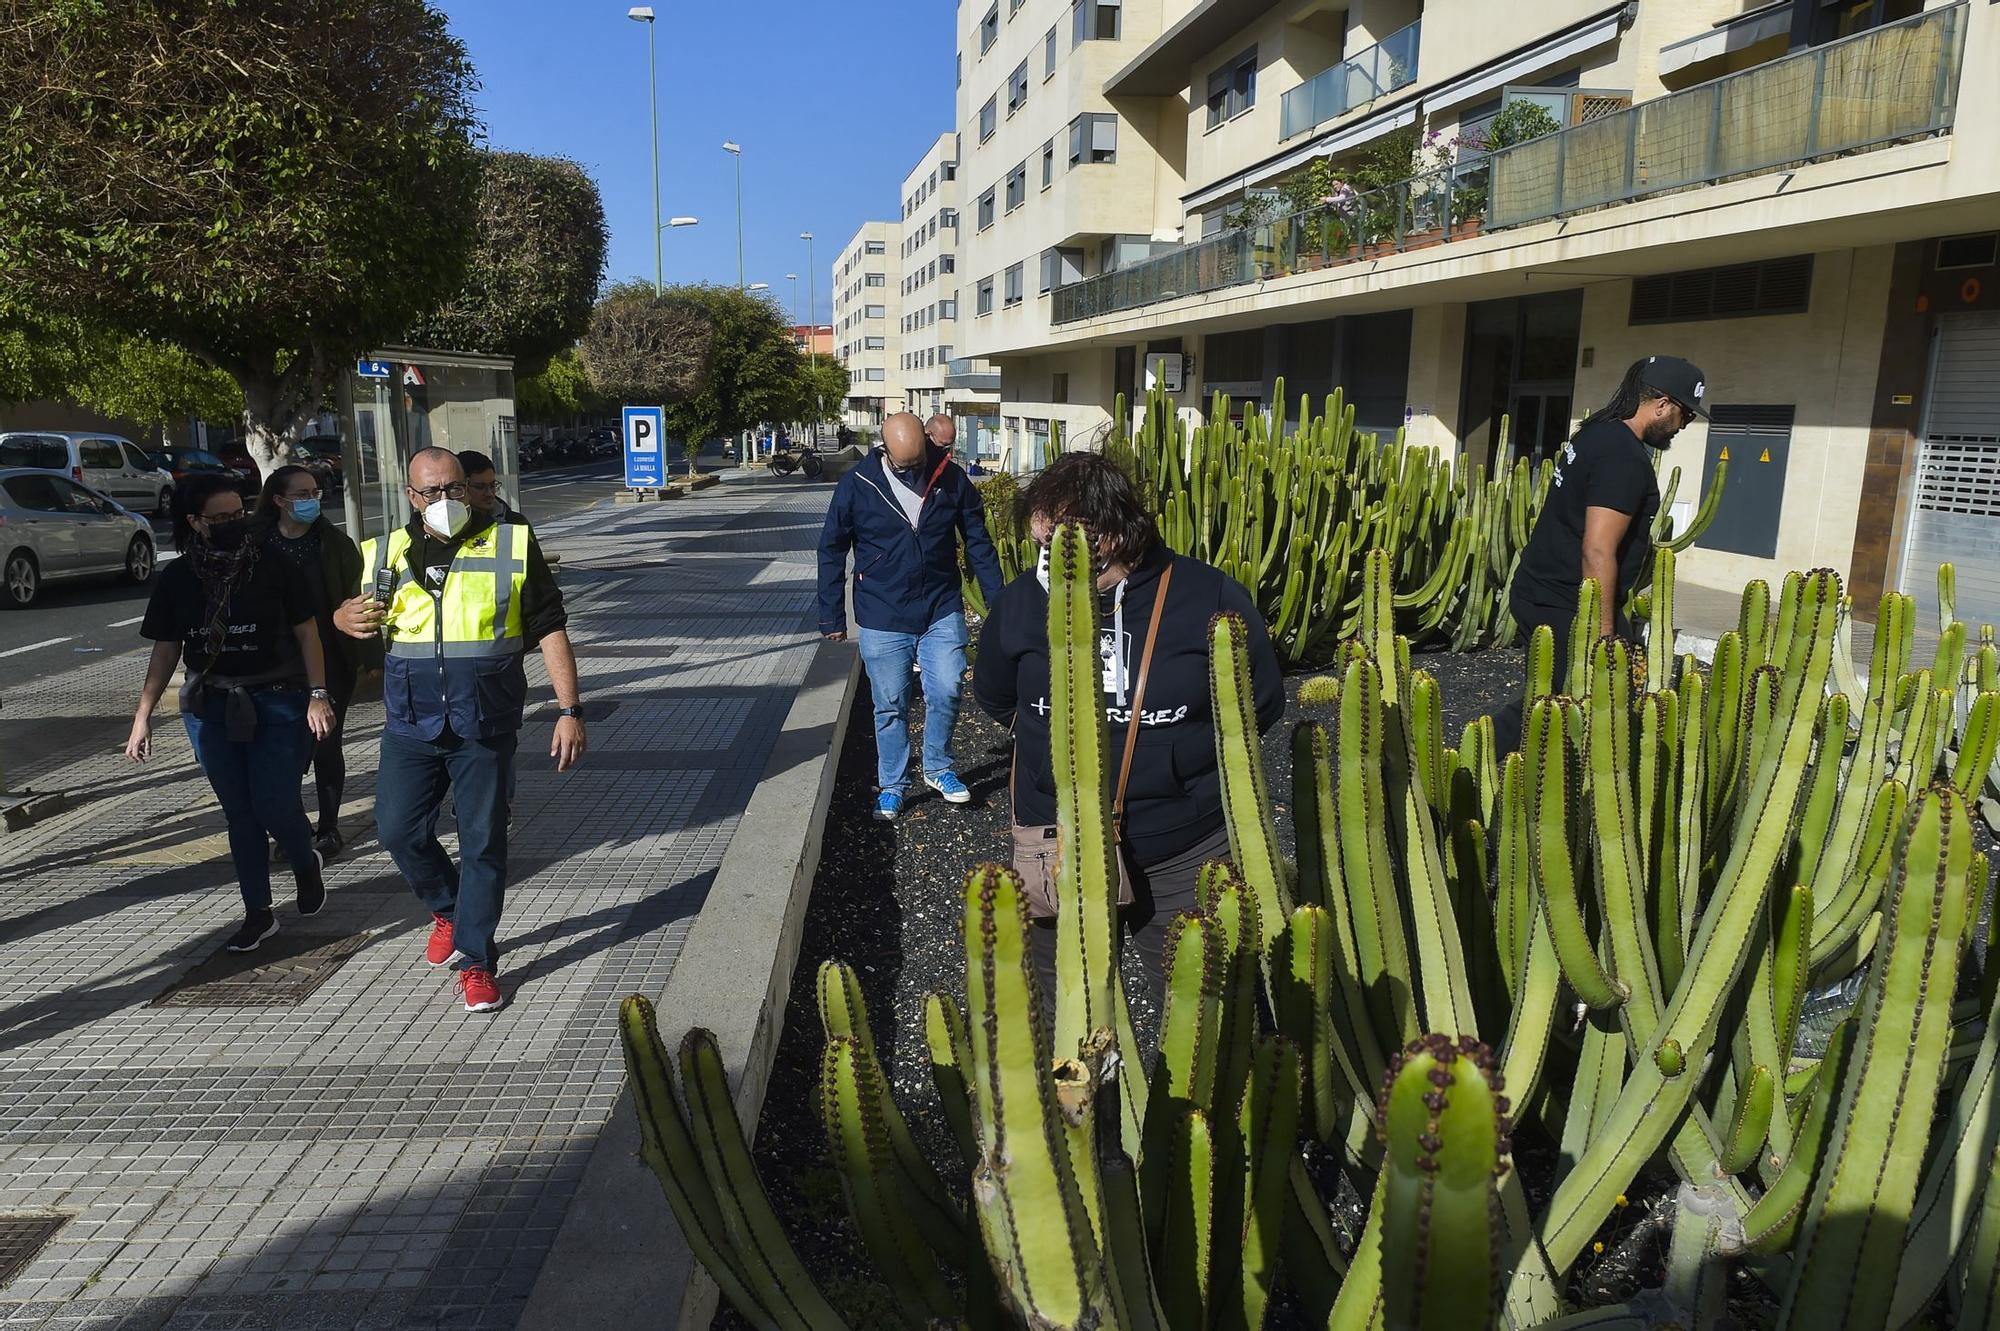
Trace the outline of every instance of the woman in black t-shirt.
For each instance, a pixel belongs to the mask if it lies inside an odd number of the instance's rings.
[[[331,612],[361,584],[363,570],[360,552],[352,540],[321,513],[322,490],[314,474],[302,466],[289,465],[277,468],[267,477],[251,521],[263,555],[297,574],[310,600],[327,669],[326,680],[335,721],[333,729],[314,743],[307,760],[314,773],[317,802],[315,848],[329,860],[344,846],[337,823],[346,776],[342,736],[345,718],[363,668],[380,669],[380,638],[361,642],[334,629]]]
[[[222,477],[194,476],[184,481],[175,502],[176,546],[183,554],[161,571],[140,630],[155,645],[124,753],[136,763],[151,756],[151,718],[178,661],[187,662],[180,710],[195,754],[223,809],[247,918],[226,945],[230,951],[249,952],[278,930],[272,907],[267,837],[276,839],[296,876],[300,914],[313,915],[325,904],[321,865],[300,799],[299,780],[312,739],[331,733],[334,722],[312,602],[296,573],[262,553],[249,534],[242,497]]]

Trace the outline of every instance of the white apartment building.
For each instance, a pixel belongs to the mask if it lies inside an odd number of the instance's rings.
[[[902,313],[900,253],[904,227],[900,221],[865,222],[842,248],[832,267],[834,349],[850,370],[850,388],[843,417],[849,428],[878,430],[885,416],[906,409],[899,350]]]
[[[926,418],[942,412],[956,417],[962,454],[995,462],[999,458],[998,375],[992,367],[961,356],[957,346],[961,315],[959,255],[963,210],[959,173],[959,135],[953,132],[941,135],[902,183],[902,208],[904,228],[900,363],[908,409]]]
[[[1683,431],[1665,461],[1683,472],[1677,503],[1688,505],[1724,456],[1730,461],[1720,520],[1682,562],[1683,576],[1721,588],[1817,565],[1841,569],[1864,619],[1888,587],[1929,598],[1936,563],[1954,559],[1966,617],[2000,618],[2000,156],[1989,139],[2000,105],[2000,9],[1986,0],[1515,0],[1175,0],[1107,6],[1103,0],[963,0],[959,6],[961,173],[969,201],[999,182],[992,216],[967,203],[965,350],[998,363],[1017,465],[1033,464],[1035,420],[1066,420],[1074,434],[1107,422],[1116,397],[1177,377],[1184,412],[1202,414],[1220,391],[1242,412],[1341,388],[1363,421],[1491,466],[1548,455],[1644,353],[1681,354],[1704,368],[1714,421]],[[1026,191],[1007,189],[1016,162],[1028,163]],[[1046,191],[1039,144],[1057,144]],[[1085,151],[1056,131],[1083,122]],[[1096,116],[1116,126],[1101,150]]]

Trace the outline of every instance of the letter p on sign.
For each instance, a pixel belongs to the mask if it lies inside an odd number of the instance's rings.
[[[664,450],[662,446],[664,431],[664,413],[662,407],[625,407],[623,413],[623,427],[626,487],[634,489],[654,489],[662,487],[666,483]]]

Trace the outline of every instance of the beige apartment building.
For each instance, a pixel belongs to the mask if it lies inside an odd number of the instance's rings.
[[[1041,421],[1084,437],[1107,424],[1114,399],[1162,382],[1194,416],[1221,390],[1241,412],[1342,386],[1363,421],[1491,466],[1548,453],[1609,396],[1626,364],[1646,353],[1682,354],[1705,368],[1714,421],[1685,431],[1669,452],[1686,506],[1724,455],[1730,462],[1721,518],[1682,564],[1687,577],[1719,587],[1821,564],[1843,570],[1864,618],[1882,589],[1901,587],[1930,602],[1935,564],[1957,562],[1962,611],[2000,620],[2000,150],[2000,5],[1912,0],[1516,0],[1127,0],[963,0],[959,7],[961,182],[969,201],[998,184],[992,215],[969,202],[961,288],[973,310],[959,343],[1001,368],[1003,434],[1015,465],[1033,465]],[[1028,164],[1025,192],[1007,188],[1017,161]]]
[[[902,295],[904,310],[899,326],[902,343],[899,359],[908,409],[926,418],[944,412],[957,420],[961,454],[995,462],[999,457],[998,371],[960,356],[957,347],[961,316],[959,256],[964,203],[959,174],[960,139],[954,131],[939,136],[902,183]]]
[[[850,388],[842,417],[849,428],[879,430],[885,415],[906,409],[900,363],[900,332],[902,313],[900,254],[904,228],[900,221],[865,221],[841,250],[832,267],[834,349],[850,370]]]

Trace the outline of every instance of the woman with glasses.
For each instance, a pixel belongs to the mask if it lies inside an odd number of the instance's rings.
[[[250,952],[276,932],[266,839],[275,839],[295,875],[299,914],[311,916],[323,908],[325,893],[320,860],[302,805],[298,779],[313,741],[332,733],[335,723],[311,595],[298,574],[254,540],[243,500],[226,478],[198,474],[182,481],[174,505],[178,557],[160,573],[139,632],[155,643],[124,754],[139,763],[151,756],[151,718],[178,662],[187,666],[179,707],[193,750],[222,807],[246,920],[227,942],[229,951]]]
[[[322,513],[322,494],[315,475],[304,467],[289,465],[274,470],[264,484],[253,519],[265,553],[299,575],[310,597],[327,671],[326,679],[335,721],[333,731],[317,740],[309,759],[315,778],[318,817],[314,845],[328,861],[344,846],[338,822],[346,775],[343,745],[344,721],[362,670],[381,668],[381,650],[378,640],[359,641],[335,630],[331,613],[361,580],[362,562],[358,546]]]

